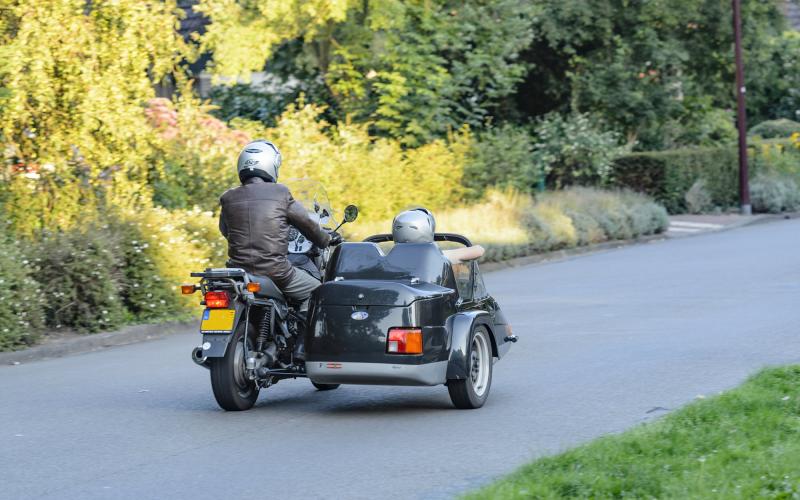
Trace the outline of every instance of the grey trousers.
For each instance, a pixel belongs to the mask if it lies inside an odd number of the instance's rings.
[[[308,307],[308,300],[312,292],[321,285],[321,282],[303,270],[296,268],[293,278],[286,286],[282,288],[282,292],[289,298],[298,302],[302,302],[302,306],[300,307],[300,311],[306,311]]]

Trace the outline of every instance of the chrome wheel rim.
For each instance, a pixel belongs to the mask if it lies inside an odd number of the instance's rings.
[[[491,358],[491,353],[485,333],[479,330],[475,334],[472,340],[470,352],[470,380],[474,393],[480,397],[486,392],[489,381],[489,374]]]

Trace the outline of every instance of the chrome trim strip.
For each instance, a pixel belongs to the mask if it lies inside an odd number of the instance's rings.
[[[309,378],[315,383],[338,384],[397,385],[415,385],[430,386],[446,383],[447,361],[442,361],[417,365],[385,363],[378,363],[310,361],[306,363],[306,371]]]

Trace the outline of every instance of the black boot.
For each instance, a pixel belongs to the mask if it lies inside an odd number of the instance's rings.
[[[304,363],[306,358],[305,343],[306,328],[307,324],[306,315],[307,311],[298,311],[296,314],[297,319],[296,328],[296,335],[293,353],[293,360],[297,363]]]

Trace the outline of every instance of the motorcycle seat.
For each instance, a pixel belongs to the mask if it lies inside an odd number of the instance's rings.
[[[255,275],[248,273],[250,281],[258,283],[262,286],[259,291],[255,293],[255,296],[261,298],[270,298],[286,302],[286,299],[281,291],[272,280],[266,277]]]

